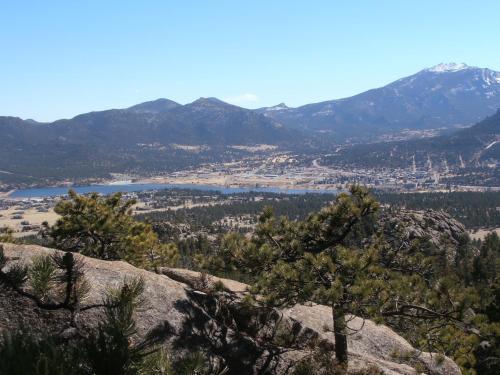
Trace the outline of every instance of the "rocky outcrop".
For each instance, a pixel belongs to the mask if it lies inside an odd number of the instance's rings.
[[[461,374],[458,366],[447,357],[439,365],[436,360],[436,354],[416,351],[406,340],[384,325],[378,325],[371,321],[352,316],[349,320],[349,326],[352,332],[348,339],[350,362],[352,372],[368,368],[379,368],[385,374],[416,374],[415,368],[424,369],[426,374]],[[295,339],[300,342],[304,352],[302,356],[308,355],[308,344],[317,343],[323,340],[334,345],[335,340],[332,330],[328,327],[331,320],[331,309],[326,306],[312,303],[307,305],[297,305],[291,308],[280,310],[281,318],[289,323],[299,323],[301,332],[295,334]],[[159,271],[171,278],[185,283],[194,288],[202,286],[209,289],[217,284],[223,285],[225,290],[232,292],[236,296],[240,298],[247,294],[248,285],[235,281],[202,274],[194,271],[182,269],[163,268]],[[406,357],[403,361],[401,357]]]
[[[228,367],[230,374],[290,374],[298,362],[314,353],[316,347],[320,346],[332,349],[335,343],[329,328],[330,316],[329,307],[318,305],[299,305],[282,310],[255,308],[245,304],[241,298],[246,292],[245,284],[180,269],[162,269],[162,275],[142,270],[120,261],[104,261],[77,255],[83,259],[85,275],[90,284],[90,291],[82,305],[87,306],[100,303],[110,288],[119,287],[128,279],[140,277],[144,280],[143,304],[136,313],[137,331],[136,341],[148,338],[164,344],[173,352],[199,350]],[[365,327],[349,337],[350,372],[368,368],[378,368],[386,374],[416,374],[417,370],[430,374],[460,374],[458,367],[448,357],[439,362],[431,353],[419,353],[405,340],[387,327],[354,317],[349,326],[355,329]],[[34,330],[45,329],[58,334],[66,334],[70,331],[69,320],[62,311],[47,311],[39,308],[31,301],[4,287],[0,287],[0,331],[14,330],[26,325]],[[56,250],[35,246],[4,244],[4,252],[11,264],[18,262],[29,264],[35,255],[53,254]],[[76,319],[77,328],[83,330],[97,325],[103,315],[99,307],[78,312]]]
[[[464,226],[448,214],[442,211],[429,210],[421,211],[401,209],[395,210],[384,210],[380,217],[379,224],[383,229],[388,238],[392,237],[394,233],[400,233],[402,239],[409,242],[416,240],[426,240],[437,249],[446,253],[446,257],[451,261],[455,258],[456,250],[459,245],[467,242],[467,232]]]

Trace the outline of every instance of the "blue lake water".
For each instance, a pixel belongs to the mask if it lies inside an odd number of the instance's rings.
[[[325,193],[336,194],[337,190],[311,189],[284,189],[268,187],[229,187],[208,185],[188,184],[156,184],[152,183],[146,184],[132,184],[114,185],[93,185],[70,187],[80,194],[84,193],[97,192],[104,195],[119,192],[137,192],[151,190],[174,189],[190,189],[206,191],[217,191],[226,194],[253,192],[264,192],[294,194],[319,193]],[[61,196],[67,194],[69,187],[47,187],[45,188],[36,188],[16,190],[9,196],[12,198],[34,198],[56,196]]]

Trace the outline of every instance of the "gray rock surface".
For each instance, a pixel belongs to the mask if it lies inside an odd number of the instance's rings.
[[[350,368],[354,371],[363,369],[370,365],[380,368],[386,374],[416,374],[415,366],[417,363],[426,370],[427,374],[460,374],[459,368],[451,359],[447,358],[439,366],[436,362],[436,354],[418,351],[414,348],[403,338],[388,327],[383,325],[378,325],[371,321],[352,316],[349,319],[349,326],[353,334],[348,337],[348,345],[350,360]],[[311,330],[316,333],[315,339],[319,338],[334,344],[335,340],[332,330],[327,326],[331,324],[331,312],[330,307],[312,303],[307,305],[297,305],[291,308],[280,310],[284,318],[294,322],[299,322],[304,331]],[[201,273],[184,269],[162,268],[161,272],[176,280],[184,282],[195,288],[200,281]],[[222,283],[226,289],[241,297],[245,296],[248,285],[232,280],[209,276],[208,285],[213,285],[218,282]],[[403,360],[397,358],[398,353],[402,356],[414,356],[412,360],[407,359]],[[203,284],[207,284],[206,279]]]
[[[334,346],[333,335],[328,328],[330,320],[329,308],[321,305],[299,305],[283,310],[268,310],[251,308],[241,303],[241,296],[245,293],[246,285],[230,280],[226,280],[181,269],[164,269],[162,275],[138,269],[122,261],[104,261],[76,255],[83,258],[85,274],[91,286],[90,292],[83,305],[100,303],[108,290],[132,278],[140,277],[145,281],[144,304],[136,313],[137,329],[136,341],[153,336],[160,340],[173,351],[201,350],[228,366],[231,374],[288,374],[299,360],[310,354],[318,343]],[[374,365],[387,374],[418,374],[414,367],[425,368],[426,374],[460,374],[457,365],[447,357],[439,366],[432,354],[416,352],[408,342],[387,327],[365,320],[363,329],[349,337],[350,373]],[[69,320],[62,311],[45,311],[38,308],[30,301],[0,286],[0,331],[18,329],[22,324],[36,330],[44,328],[63,335],[70,334]],[[34,256],[53,253],[57,250],[35,246],[3,244],[4,251],[10,262],[20,262],[29,264]],[[95,326],[101,318],[102,311],[97,308],[80,312],[76,320],[78,327],[83,329]],[[286,327],[294,340],[277,341],[276,336],[279,327]],[[225,291],[216,295],[210,291],[217,280],[223,283]],[[363,322],[354,316],[349,326],[360,328]],[[399,357],[394,353],[416,353],[414,359]]]
[[[379,225],[384,226],[384,232],[389,236],[399,230],[404,233],[404,239],[408,242],[419,239],[426,239],[440,251],[445,250],[447,259],[451,261],[455,258],[457,246],[462,243],[468,235],[464,225],[453,218],[448,214],[442,211],[428,210],[422,211],[399,209],[394,212],[390,211],[383,212],[380,218]]]

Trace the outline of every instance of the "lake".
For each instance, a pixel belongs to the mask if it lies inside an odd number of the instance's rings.
[[[326,193],[335,194],[338,190],[314,189],[284,189],[269,187],[230,187],[209,185],[187,184],[161,184],[157,183],[139,184],[130,183],[130,184],[93,185],[70,187],[80,194],[93,192],[97,192],[104,195],[119,192],[136,192],[152,190],[175,189],[189,189],[205,191],[217,191],[226,194],[253,192],[263,192],[293,194],[320,193]],[[67,194],[69,187],[46,187],[44,188],[38,188],[22,189],[14,191],[9,197],[14,198],[36,198],[56,196],[61,196]]]

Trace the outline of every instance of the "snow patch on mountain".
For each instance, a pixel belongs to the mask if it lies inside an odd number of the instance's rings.
[[[445,72],[454,72],[466,69],[473,68],[464,63],[458,63],[460,64],[454,63],[441,63],[439,64],[425,70],[432,72],[440,73]]]
[[[499,141],[495,141],[491,143],[484,149],[487,150],[491,148],[491,147],[498,143],[499,143]]]
[[[289,109],[289,107],[284,103],[283,103],[278,104],[278,105],[266,108],[266,111],[273,111]]]

